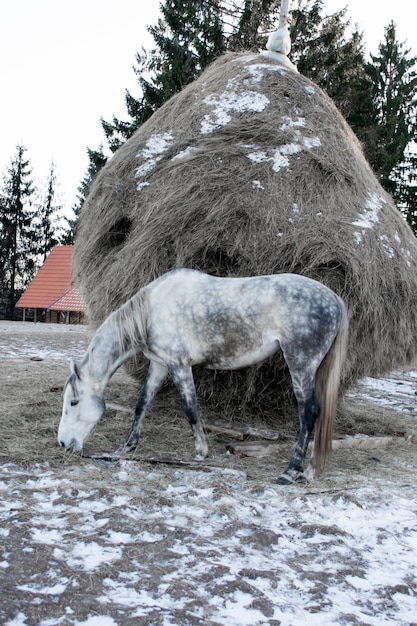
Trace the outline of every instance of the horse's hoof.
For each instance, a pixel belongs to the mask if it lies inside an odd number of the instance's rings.
[[[277,484],[282,485],[289,485],[294,483],[294,480],[287,475],[285,474],[281,474],[276,481]]]
[[[308,481],[307,477],[303,474],[299,474],[295,480],[295,482],[300,483],[307,483]]]
[[[124,456],[129,452],[134,449],[134,447],[130,447],[126,445],[121,445],[113,454],[113,456],[116,458],[120,458]]]

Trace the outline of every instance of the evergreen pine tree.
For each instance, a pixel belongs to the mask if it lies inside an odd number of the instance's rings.
[[[290,58],[296,65],[301,74],[305,75],[322,88],[333,100],[341,112],[353,126],[351,117],[354,112],[359,98],[363,97],[363,91],[368,88],[364,68],[364,47],[362,34],[355,29],[350,33],[351,22],[346,17],[346,8],[327,16],[323,14],[323,0],[302,0],[296,9],[291,12],[290,32],[292,43]]]
[[[207,65],[226,49],[220,10],[220,0],[167,0],[160,6],[162,15],[156,26],[148,28],[154,39],[156,47],[148,52],[143,49],[141,54],[136,54],[137,66],[133,68],[143,95],[138,100],[126,90],[125,101],[130,121],[123,121],[113,116],[111,123],[101,118],[101,123],[111,153],[115,152],[133,133],[142,124],[165,102],[174,94],[196,78]],[[108,158],[101,147],[98,151],[87,148],[90,161],[86,174],[79,188],[79,202],[73,211],[78,215],[94,176],[106,162]],[[69,233],[69,239],[74,232],[75,224]]]
[[[238,2],[232,0],[231,2],[222,2],[222,19],[224,26],[224,32],[228,31],[227,42],[227,49],[231,51],[258,51],[265,47],[267,37],[266,33],[270,32],[276,29],[279,16],[280,3],[275,0],[242,0]]]
[[[57,203],[57,180],[55,170],[55,165],[52,161],[43,198],[38,204],[36,216],[39,227],[40,241],[39,239],[38,249],[43,262],[53,247],[59,243],[59,212],[63,207]]]
[[[226,44],[221,16],[220,0],[166,0],[160,7],[162,15],[156,26],[150,26],[148,30],[153,37],[156,47],[148,52],[144,50],[136,55],[137,67],[134,68],[143,96],[138,100],[126,91],[125,100],[131,122],[123,122],[114,117],[112,122],[101,121],[111,152],[119,148],[133,133],[145,121],[173,95],[195,79],[207,65],[226,49]]]
[[[36,270],[36,262],[37,248],[39,241],[39,232],[34,226],[35,213],[31,207],[31,201],[34,191],[29,160],[25,157],[26,148],[17,145],[16,153],[4,178],[3,188],[0,197],[0,244],[3,267],[1,276],[3,293],[7,296],[8,302],[6,316],[13,320],[17,290],[27,285]]]
[[[359,135],[365,145],[365,153],[381,183],[396,199],[397,183],[395,176],[396,169],[404,159],[405,151],[409,143],[415,137],[417,108],[417,73],[414,68],[417,58],[409,56],[410,51],[404,49],[404,44],[397,41],[396,34],[396,26],[392,21],[385,29],[385,39],[379,46],[379,52],[378,56],[371,55],[371,61],[364,66],[372,86],[372,98],[370,116],[371,124]]]
[[[417,237],[417,153],[415,144],[412,144],[407,147],[404,160],[397,168],[395,173],[396,189],[396,198],[398,207],[405,217]]]

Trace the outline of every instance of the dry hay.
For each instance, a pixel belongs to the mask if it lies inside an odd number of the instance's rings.
[[[363,375],[377,375],[406,363],[416,353],[417,303],[417,242],[392,201],[379,184],[363,156],[360,145],[330,99],[308,79],[262,55],[229,55],[220,58],[195,81],[158,110],[111,159],[95,180],[81,214],[75,246],[75,275],[87,305],[90,324],[94,327],[144,285],[174,266],[186,266],[219,275],[254,275],[287,272],[300,273],[322,281],[342,296],[348,307],[351,325],[349,351],[344,374],[345,387]],[[249,408],[276,412],[279,386],[282,401],[290,397],[291,386],[282,362],[275,357],[261,367],[240,372],[196,373],[199,396],[225,413],[239,416]],[[136,373],[142,377],[142,366],[135,367]]]

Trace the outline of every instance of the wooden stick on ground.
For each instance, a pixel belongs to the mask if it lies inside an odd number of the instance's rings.
[[[214,423],[205,423],[204,426],[205,431],[223,435],[236,439],[241,440],[248,436],[252,436],[275,441],[280,437],[278,432],[270,429],[264,428],[253,427],[245,424],[225,422],[217,419]]]

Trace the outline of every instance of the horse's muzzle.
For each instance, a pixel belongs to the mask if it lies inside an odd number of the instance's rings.
[[[73,448],[75,451],[79,451],[83,448],[75,438],[73,438],[68,442],[64,441],[61,439],[58,440],[59,446],[62,448],[69,449]]]

